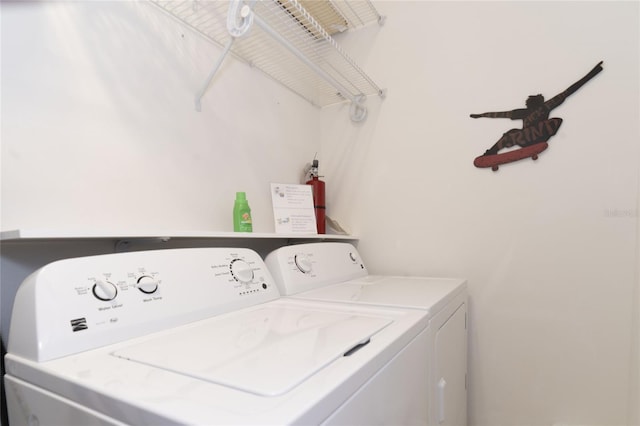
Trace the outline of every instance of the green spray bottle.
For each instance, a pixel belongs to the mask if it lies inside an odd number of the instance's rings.
[[[246,196],[246,192],[236,192],[236,197],[234,205],[233,214],[234,232],[252,232],[252,223],[251,212]]]

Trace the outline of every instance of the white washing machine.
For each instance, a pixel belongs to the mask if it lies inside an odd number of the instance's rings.
[[[10,328],[5,379],[10,425],[153,425],[188,424],[192,425],[379,424],[427,424],[427,366],[420,363],[429,349],[428,321],[423,311],[298,300],[281,298],[277,286],[261,258],[253,250],[233,248],[194,248],[122,253],[63,260],[49,264],[30,275],[17,291]]]
[[[449,278],[375,276],[369,274],[355,247],[351,244],[324,242],[282,247],[269,254],[265,261],[282,294],[298,300],[308,300],[349,304],[355,306],[379,306],[422,311],[429,324],[429,346],[428,355],[418,361],[422,365],[428,365],[429,376],[428,395],[424,402],[428,407],[430,425],[467,425],[467,295],[466,280]]]

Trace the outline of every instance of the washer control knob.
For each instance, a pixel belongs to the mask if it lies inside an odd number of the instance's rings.
[[[251,267],[246,261],[239,259],[234,259],[230,265],[230,269],[231,273],[235,280],[244,283],[248,283],[252,281],[254,277],[253,269]]]
[[[158,282],[151,276],[147,275],[143,275],[137,279],[136,287],[143,293],[148,294],[155,293],[158,289]]]
[[[92,289],[93,295],[98,299],[104,301],[109,301],[114,299],[117,295],[117,289],[115,285],[108,281],[101,281],[97,280]]]
[[[298,269],[302,272],[304,273],[308,273],[312,271],[312,263],[310,259],[304,254],[297,254],[294,258],[295,264]]]
[[[355,253],[351,252],[349,252],[349,257],[353,262],[357,262],[358,259]]]

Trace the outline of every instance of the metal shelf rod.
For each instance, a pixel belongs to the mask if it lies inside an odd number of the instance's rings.
[[[263,30],[285,47],[295,56],[299,59],[315,72],[337,89],[341,95],[355,103],[355,96],[350,93],[346,88],[308,58],[294,46],[285,38],[278,33],[272,30],[271,27],[258,16],[254,14],[254,20],[261,28]]]
[[[201,110],[201,100],[209,86],[213,78],[221,66],[223,62],[230,50],[236,38],[231,37],[225,46],[222,53],[220,55],[213,68],[209,74],[205,83],[195,96],[195,107],[198,112],[202,111]]]

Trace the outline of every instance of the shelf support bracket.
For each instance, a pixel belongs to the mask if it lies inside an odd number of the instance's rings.
[[[235,38],[231,37],[225,46],[223,51],[216,62],[213,68],[209,74],[205,83],[198,92],[195,97],[195,107],[196,111],[201,112],[201,100],[209,86],[213,78],[221,66],[223,62],[230,50]]]
[[[366,100],[366,96],[362,95],[357,95],[352,102],[350,108],[350,117],[353,122],[360,122],[365,120],[367,116],[367,108],[363,105],[365,100]]]
[[[215,75],[218,71],[229,52],[236,38],[241,37],[248,32],[252,25],[254,16],[252,9],[255,0],[250,1],[249,4],[243,4],[243,0],[230,0],[230,3],[227,18],[227,29],[231,37],[228,41],[210,73],[209,74],[206,81],[195,97],[195,108],[199,113],[201,110],[201,100]]]

